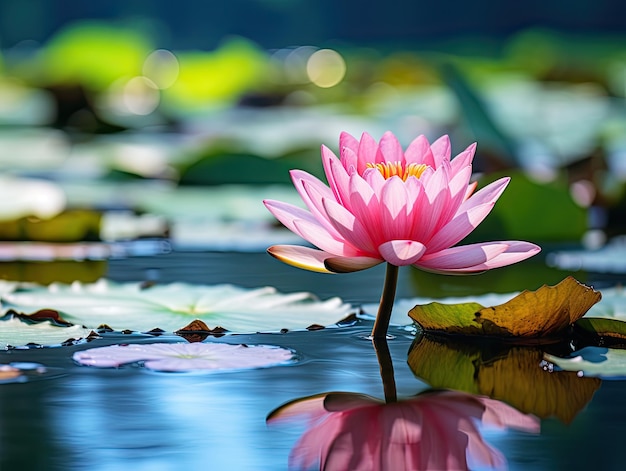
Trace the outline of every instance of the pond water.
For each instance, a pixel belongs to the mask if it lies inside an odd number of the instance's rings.
[[[430,436],[410,453],[383,444],[383,454],[443,455],[449,460],[466,448],[449,416],[427,418],[434,397],[462,405],[473,399],[424,394],[430,387],[491,391],[493,398],[542,415],[539,432],[512,427],[480,429],[481,437],[470,432],[470,438],[483,440],[504,456],[508,469],[618,469],[623,461],[623,432],[626,425],[626,382],[579,378],[576,373],[544,371],[539,365],[542,352],[531,347],[521,350],[451,346],[432,338],[417,342],[414,331],[395,327],[388,342],[396,388],[391,386],[388,366],[382,377],[378,358],[389,359],[366,339],[372,324],[362,319],[349,326],[311,331],[210,337],[205,342],[271,344],[295,350],[296,360],[286,365],[243,371],[201,374],[153,372],[136,366],[104,369],[79,366],[71,359],[75,351],[116,343],[154,343],[157,338],[144,334],[102,333],[100,338],[87,343],[57,348],[2,351],[0,363],[31,362],[44,364],[47,372],[22,383],[0,384],[0,470],[169,470],[192,469],[237,470],[288,470],[290,452],[297,458],[307,451],[316,455],[324,448],[323,433],[298,445],[300,437],[316,428],[301,417],[266,423],[267,415],[285,403],[324,393],[339,392],[371,396],[383,400],[393,387],[401,412],[388,413],[392,406],[368,402],[380,422],[353,417],[363,430],[350,429],[350,408],[345,401],[335,404],[334,414],[345,413],[344,430],[352,438],[342,441],[342,448],[357,450],[356,437],[376,436],[376,424],[385,424],[399,413],[408,424],[418,408],[423,419],[422,437]],[[345,276],[320,275],[284,266],[265,254],[196,253],[184,252],[109,261],[107,277],[119,281],[233,283],[247,287],[271,285],[283,292],[308,290],[323,298],[338,296],[351,303],[369,303],[378,301],[384,273],[377,268]],[[502,269],[497,276],[450,278],[401,270],[397,297],[468,295],[494,291],[509,292],[555,283],[571,273],[546,268],[541,259]],[[601,287],[613,285],[620,280],[577,273],[578,280]],[[174,335],[161,335],[158,342],[181,342],[181,338]],[[499,418],[505,422],[517,413],[509,407]],[[433,433],[428,427],[453,427]],[[368,459],[375,460],[380,453],[369,451]],[[468,381],[450,381],[450,377],[464,378]],[[474,470],[483,468],[479,463],[471,463]],[[366,469],[378,469],[372,460]]]

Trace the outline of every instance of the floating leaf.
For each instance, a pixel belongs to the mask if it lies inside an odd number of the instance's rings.
[[[106,260],[52,260],[58,255],[53,247],[52,251],[45,247],[33,247],[32,243],[23,242],[13,243],[0,243],[0,253],[4,259],[11,257],[13,261],[0,261],[0,276],[8,280],[15,280],[25,282],[32,282],[46,285],[53,282],[66,282],[70,283],[77,280],[84,282],[92,283],[106,275],[108,264]],[[110,249],[103,248],[103,244],[98,244],[98,248],[91,253],[99,258],[104,258],[110,255]],[[43,256],[49,257],[45,260],[32,260],[36,255],[37,251]],[[78,255],[90,255],[90,250],[84,251],[78,249]],[[67,257],[72,248],[66,245],[65,256]],[[31,259],[25,260],[24,255]]]
[[[622,286],[616,286],[618,287],[602,289],[602,298],[601,302],[593,306],[587,314],[586,317],[598,317],[616,319],[626,321],[626,292]]]
[[[31,346],[59,346],[69,341],[73,341],[86,338],[91,334],[92,330],[78,325],[73,325],[66,327],[59,326],[47,320],[42,322],[33,323],[21,321],[18,317],[6,316],[0,320],[0,348],[18,347]]]
[[[408,315],[409,311],[417,305],[424,305],[434,301],[433,297],[414,297],[416,298],[397,299],[393,307],[390,325],[405,326],[413,324],[413,320]],[[490,293],[477,296],[447,297],[437,301],[449,304],[463,304],[473,302],[480,303],[482,306],[487,305],[500,304],[508,301],[519,293],[506,293],[502,294]],[[375,321],[379,303],[368,303],[361,306],[361,311],[358,316],[360,318]]]
[[[415,306],[408,315],[426,331],[433,331],[453,334],[524,338],[554,337],[560,334],[588,311],[596,303],[602,298],[600,293],[580,283],[570,276],[554,286],[543,286],[535,291],[524,291],[506,303],[493,307],[484,307],[476,303],[467,303],[455,305],[447,305],[436,302],[421,306]]]
[[[434,388],[451,389],[483,395],[506,402],[522,412],[531,413],[541,418],[554,416],[565,423],[570,423],[576,415],[591,399],[601,382],[594,378],[580,378],[575,374],[568,372],[554,372],[546,371],[540,367],[543,356],[541,348],[506,344],[499,342],[491,342],[479,344],[472,342],[456,342],[423,335],[415,341],[409,353],[408,363],[414,374]]]
[[[574,325],[578,334],[586,338],[589,338],[596,342],[606,344],[607,340],[615,344],[626,345],[626,322],[617,319],[601,318],[585,317],[578,320]]]
[[[101,367],[118,367],[125,364],[140,362],[148,369],[159,371],[229,370],[267,367],[287,363],[293,359],[293,352],[286,349],[272,346],[262,345],[251,346],[247,345],[234,345],[218,343],[156,343],[154,344],[129,344],[100,347],[77,352],[73,356],[74,360],[83,365]]]
[[[546,354],[544,356],[545,360],[556,365],[563,370],[570,372],[581,372],[585,376],[598,377],[608,379],[621,379],[626,378],[626,350],[600,347],[586,347],[576,352],[574,352],[570,358],[562,358],[554,355]]]
[[[292,330],[304,329],[313,323],[327,326],[335,324],[353,312],[353,308],[336,297],[322,302],[310,293],[302,292],[282,294],[271,287],[247,289],[231,285],[195,285],[183,283],[176,283],[146,287],[140,283],[127,283],[119,284],[103,279],[96,283],[52,284],[48,287],[32,287],[4,294],[2,301],[5,307],[25,312],[46,308],[58,310],[66,320],[92,328],[105,324],[116,330],[130,330],[146,332],[158,328],[173,333],[197,318],[212,327],[220,326],[234,333],[246,333],[278,331],[284,328]]]
[[[33,217],[25,217],[8,221],[0,221],[0,240],[23,240],[57,242],[72,242],[84,240],[99,240],[100,232],[101,213],[97,211],[78,209],[64,211],[52,217],[44,219]]]

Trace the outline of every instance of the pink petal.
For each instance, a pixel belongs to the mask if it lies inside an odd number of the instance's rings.
[[[426,250],[425,246],[419,242],[408,240],[393,240],[384,243],[379,246],[379,252],[387,262],[397,266],[402,266],[414,264],[416,262],[420,259]]]
[[[375,168],[367,168],[362,175],[364,179],[377,195],[381,195],[382,189],[386,182],[386,180],[379,170]]]
[[[438,168],[444,160],[450,160],[451,154],[451,147],[450,140],[448,135],[444,135],[435,141],[431,146],[431,151],[432,151],[435,163],[435,168]]]
[[[473,273],[501,267],[516,263],[526,259],[538,253],[541,249],[537,245],[522,241],[501,241],[479,244],[471,244],[474,245],[481,245],[485,247],[492,245],[506,244],[506,251],[491,253],[490,249],[485,251],[489,257],[483,262],[470,266],[459,268],[439,268],[436,266],[432,266],[430,261],[421,261],[415,264],[418,268],[440,273]],[[467,248],[472,246],[463,246]]]
[[[382,233],[384,239],[403,239],[408,237],[410,229],[408,225],[407,210],[407,193],[404,182],[397,175],[387,179],[382,189],[381,200],[381,226],[374,228],[378,233]]]
[[[361,176],[356,173],[350,176],[350,190],[351,196],[350,200],[351,206],[351,211],[355,216],[369,232],[371,239],[375,237],[377,228],[381,227],[381,210],[377,195],[375,194],[373,190]]]
[[[493,203],[487,203],[471,208],[467,211],[457,215],[437,232],[427,243],[429,253],[434,253],[450,247],[458,243],[474,230],[484,219],[490,212],[493,207]]]
[[[459,172],[452,177],[448,184],[449,197],[439,219],[438,226],[441,227],[448,223],[454,216],[465,199],[469,180],[471,176],[471,167],[467,166],[462,168]]]
[[[287,228],[301,237],[306,238],[294,224],[294,221],[301,219],[319,225],[319,223],[312,214],[304,209],[288,203],[272,200],[264,200],[263,203],[270,212]]]
[[[358,153],[359,145],[359,141],[354,137],[350,134],[344,131],[345,132],[341,132],[339,140],[339,153],[343,158],[343,154],[346,149],[351,150],[356,156]]]
[[[420,260],[419,265],[435,269],[458,269],[478,265],[484,263],[507,250],[509,245],[505,243],[481,243],[455,247],[445,249],[435,253],[430,253],[426,255]]]
[[[354,248],[340,236],[336,237],[328,232],[325,228],[316,221],[312,222],[301,219],[297,219],[293,223],[300,235],[306,240],[315,246],[329,253],[342,256],[350,256],[359,255],[360,251]]]
[[[414,227],[414,232],[411,236],[412,239],[419,240],[429,240],[438,229],[440,225],[439,221],[447,206],[449,200],[448,177],[447,171],[445,166],[440,166],[428,181],[424,182],[424,190],[426,197],[421,202],[419,211],[418,222]]]
[[[325,261],[325,267],[330,271],[334,273],[348,273],[362,270],[370,268],[383,262],[383,260],[378,258],[362,256],[358,257],[334,257],[330,256]]]
[[[428,250],[430,254],[452,246],[459,242],[475,229],[484,219],[489,213],[504,190],[510,179],[507,176],[494,182],[483,188],[461,204],[454,218],[438,230],[428,243]]]
[[[435,166],[434,158],[431,149],[430,144],[424,135],[420,135],[410,143],[405,152],[405,158],[407,164],[411,163],[424,164],[434,168]]]
[[[379,146],[379,151],[383,157],[383,161],[390,162],[404,162],[405,159],[403,149],[400,143],[394,134],[388,131],[383,134],[383,135],[380,141]]]
[[[341,239],[341,235],[336,230],[332,224],[328,219],[322,201],[326,198],[334,199],[334,196],[327,186],[313,180],[301,180],[293,182],[298,189],[300,195],[314,217],[321,226],[335,239]]]
[[[349,174],[341,163],[331,151],[323,147],[324,169],[331,189],[338,203],[349,206]]]
[[[471,166],[464,166],[455,171],[456,170],[452,170],[451,177],[449,183],[450,194],[452,199],[459,198],[460,203],[466,198],[464,198],[468,188],[472,173],[472,169]],[[457,209],[460,204],[457,205]]]
[[[356,152],[348,148],[343,148],[341,155],[341,164],[346,171],[348,175],[350,175],[357,172],[358,164],[358,156]]]
[[[363,173],[367,167],[366,163],[374,163],[376,160],[378,145],[373,137],[367,133],[363,133],[360,142],[358,152],[358,165],[357,170],[360,175],[363,175]]]
[[[360,250],[371,254],[376,252],[373,244],[368,232],[361,222],[355,218],[353,214],[334,200],[324,199],[323,204],[329,219],[335,228],[346,241],[354,247]]]
[[[505,266],[522,261],[535,255],[541,251],[541,248],[535,244],[523,241],[507,241],[509,248],[504,252],[489,260],[484,264],[484,268],[489,269]],[[474,267],[479,270],[483,269],[483,266]]]
[[[476,148],[476,143],[473,143],[451,160],[452,168],[454,173],[458,172],[462,168],[467,166],[471,166],[474,156]]]
[[[358,165],[358,153],[359,141],[347,132],[343,132],[340,134],[339,145],[339,152],[341,163],[349,173],[351,168],[357,169]]]
[[[471,207],[488,203],[494,204],[501,195],[510,181],[510,177],[503,177],[489,184],[481,189],[466,200],[459,208],[457,215],[467,210]]]
[[[300,268],[312,271],[324,273],[333,273],[326,268],[324,262],[331,254],[323,251],[307,247],[287,245],[275,245],[267,249],[268,253],[282,262]]]

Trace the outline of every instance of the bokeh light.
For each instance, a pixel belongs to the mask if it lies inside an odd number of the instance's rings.
[[[178,60],[174,53],[165,49],[159,49],[152,52],[146,59],[143,65],[143,75],[148,78],[160,89],[166,89],[172,86],[178,78],[180,68]]]
[[[307,62],[306,69],[310,81],[319,87],[324,88],[329,88],[333,87],[342,81],[346,73],[346,63],[342,56],[336,51],[329,49],[322,49],[312,53]]]

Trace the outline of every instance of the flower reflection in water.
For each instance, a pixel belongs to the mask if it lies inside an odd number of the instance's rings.
[[[308,428],[293,448],[289,458],[289,469],[360,470],[395,470],[468,469],[474,465],[501,468],[507,464],[501,452],[486,443],[481,433],[482,426],[494,426],[498,428],[513,428],[534,433],[539,433],[539,419],[532,415],[524,414],[501,402],[487,397],[449,390],[430,390],[404,400],[395,401],[394,385],[385,384],[386,402],[361,394],[341,392],[330,392],[294,400],[278,408],[269,414],[267,422],[271,424],[297,418],[307,419]],[[390,376],[383,375],[384,383]]]

